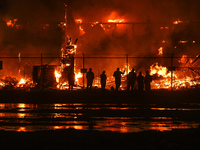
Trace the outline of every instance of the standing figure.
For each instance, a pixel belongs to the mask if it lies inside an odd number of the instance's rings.
[[[68,75],[68,76],[69,90],[73,90],[73,88],[75,80],[75,73],[71,70]]]
[[[145,91],[148,92],[151,90],[151,86],[152,78],[148,71],[146,71],[146,74],[144,80],[145,87]]]
[[[91,90],[92,86],[94,77],[94,73],[92,72],[92,68],[89,68],[89,70],[86,75],[87,81],[87,89],[90,88]]]
[[[131,72],[130,72],[127,77],[128,82],[127,89],[129,91],[131,87],[131,91],[133,91],[136,79],[136,73],[134,71],[134,67]]]
[[[105,90],[106,82],[107,77],[105,73],[105,72],[104,70],[100,76],[101,80],[101,89],[104,90]]]
[[[125,71],[123,72],[119,71],[119,69],[118,67],[116,71],[115,71],[113,75],[115,78],[116,91],[118,91],[119,88],[121,84],[121,75],[125,73]]]
[[[141,72],[140,70],[138,77],[137,76],[138,87],[138,91],[141,92],[143,91],[144,87],[144,77]]]

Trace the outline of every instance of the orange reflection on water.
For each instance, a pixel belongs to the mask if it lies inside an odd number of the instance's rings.
[[[5,104],[0,104],[0,109],[4,109],[5,108]]]
[[[20,131],[25,132],[27,131],[26,128],[27,127],[20,127],[17,131],[18,132],[22,132]]]
[[[184,111],[198,110],[199,112],[200,109],[198,108],[150,108],[153,110],[176,110],[181,111],[179,110]]]
[[[149,129],[151,130],[162,131],[171,131],[173,129],[189,129],[190,127],[184,124],[185,125],[180,125],[174,124],[171,122],[165,123],[167,122],[151,122],[150,125]]]
[[[26,116],[26,114],[24,113],[17,113],[18,118],[25,118]]]
[[[83,126],[77,125],[71,127],[74,127],[72,128],[79,130],[83,129]]]
[[[21,109],[18,111],[25,111],[26,105],[27,104],[21,103],[20,103],[16,106]]]
[[[54,130],[59,129],[64,129],[64,126],[54,126],[53,128]]]
[[[54,104],[53,107],[55,109],[72,109],[72,110],[76,109],[80,109],[84,108],[79,106],[84,105],[79,103],[75,103],[73,104]]]
[[[120,132],[123,133],[127,133],[128,132],[127,123],[125,122],[121,122]]]
[[[5,113],[0,113],[0,117],[5,117]]]
[[[156,119],[154,120],[161,119],[166,120],[173,119],[170,117],[152,117],[152,119]]]

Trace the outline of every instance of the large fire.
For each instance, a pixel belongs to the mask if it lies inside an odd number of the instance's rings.
[[[108,22],[120,23],[125,21],[123,20],[125,19],[109,19]]]
[[[200,84],[199,81],[199,75],[193,76],[187,74],[183,75],[183,71],[177,69],[172,71],[168,70],[168,68],[157,63],[155,63],[150,66],[150,74],[153,78],[153,80],[151,84],[153,90],[154,89],[169,89],[173,88],[174,89],[191,88],[196,86]],[[104,31],[109,31],[115,29],[117,25],[122,26],[124,25],[120,25],[125,22],[125,19],[118,19],[121,18],[114,15],[109,18],[105,19],[108,21],[104,22],[101,22],[97,21],[90,23],[93,28],[96,25],[100,25]],[[30,86],[32,82],[33,81],[23,78],[18,79],[20,80],[16,80],[10,77],[9,77],[4,80],[0,80],[0,87],[7,87],[5,86],[14,87],[23,87]],[[55,75],[56,83],[57,84],[56,88],[61,89],[67,89],[68,83],[62,81],[62,71],[60,70],[56,70],[54,74]],[[124,67],[120,68],[120,70],[125,71],[124,75],[122,77],[122,82],[121,89],[126,89],[127,81],[127,76],[130,71],[131,71],[130,66],[129,64],[124,64]],[[75,84],[74,88],[75,88],[83,86],[83,83],[82,79],[83,77],[83,73],[76,71],[77,70],[76,65],[74,69],[75,77]],[[74,55],[76,52],[76,45],[71,45],[75,47],[73,48],[69,48],[67,49],[63,48],[60,50],[64,53],[62,54],[67,54]],[[85,32],[82,25],[83,21],[82,19],[77,19],[75,21],[78,25],[80,37],[81,36],[86,33]],[[187,55],[183,55],[183,56],[178,62],[182,64],[190,64],[194,63],[195,60],[187,59]],[[17,23],[18,19],[14,19],[12,20],[6,20],[6,25],[9,27],[18,27]],[[165,50],[163,46],[165,44],[169,42],[165,40],[161,40],[162,46],[158,48],[158,56],[163,56],[163,50]],[[107,89],[114,85],[114,79],[112,75],[111,75],[107,77]],[[98,75],[94,80],[94,86],[100,88],[100,79]],[[181,40],[177,43],[184,45],[188,44],[188,40]],[[177,24],[183,23],[183,21],[178,20],[173,22],[173,23],[176,27]],[[187,70],[185,71],[192,72],[190,71],[196,72],[189,66],[187,66]],[[62,22],[61,21],[60,26],[65,27],[67,26],[66,22]],[[159,28],[163,30],[165,29],[169,30],[169,27],[165,26],[161,27]],[[45,24],[44,29],[46,29],[49,25],[50,24]],[[19,62],[21,62],[21,57],[19,52]],[[191,41],[194,45],[197,41]],[[66,62],[65,66],[70,66]],[[196,59],[196,61],[199,57],[199,54]]]
[[[151,66],[150,67],[150,76],[151,74],[153,78],[152,85],[152,89],[171,89],[171,87],[176,90],[186,88],[191,88],[196,86],[199,85],[199,77],[193,78],[192,78],[188,76],[182,76],[182,71],[173,71],[173,75],[171,71],[167,71],[169,70],[167,68],[160,65],[157,64],[159,63],[156,63]]]

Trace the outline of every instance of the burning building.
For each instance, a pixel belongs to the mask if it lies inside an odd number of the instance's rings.
[[[33,81],[39,86],[45,87],[47,81],[52,80],[51,84],[47,84],[49,88],[56,83],[58,88],[62,85],[67,85],[67,76],[70,71],[75,72],[76,80],[76,85],[83,86],[83,76],[80,72],[81,69],[92,68],[96,76],[94,85],[98,87],[100,84],[99,76],[104,69],[108,77],[108,89],[114,85],[113,73],[118,67],[122,70],[126,70],[126,74],[134,67],[137,72],[149,70],[154,79],[152,83],[152,88],[157,89],[171,89],[171,85],[176,89],[184,87],[193,87],[199,84],[199,56],[199,43],[198,26],[194,21],[194,15],[190,20],[189,13],[185,14],[182,10],[183,5],[186,6],[185,1],[181,6],[177,4],[175,9],[171,2],[158,2],[154,5],[147,1],[145,3],[126,1],[122,2],[116,1],[110,1],[106,4],[96,1],[92,2],[93,7],[86,4],[79,5],[83,2],[75,0],[73,4],[69,2],[68,10],[66,4],[63,12],[63,1],[59,2],[52,1],[45,5],[42,13],[38,14],[29,12],[29,16],[26,21],[21,12],[17,11],[18,15],[10,17],[8,15],[2,19],[4,23],[0,23],[6,30],[0,30],[3,34],[1,42],[2,47],[3,65],[4,65],[1,76],[3,86],[4,78],[10,75],[17,76],[19,82],[22,78],[33,78]],[[47,74],[43,71],[43,67],[51,73],[50,77],[42,77],[41,74]],[[43,63],[39,63],[40,59],[39,53],[44,53],[43,59]],[[126,89],[126,75],[123,79],[124,83],[121,88]],[[17,56],[19,50],[22,56],[20,62]],[[160,6],[155,8],[156,13],[151,10],[152,6]],[[165,13],[171,11],[171,7],[177,11],[169,13]],[[10,16],[13,13],[15,9],[9,12]],[[95,8],[99,8],[98,12],[93,11]],[[165,11],[160,8],[170,8]],[[16,59],[11,60],[8,56]],[[54,2],[57,4],[53,8]],[[29,10],[20,5],[25,10]],[[74,39],[79,39],[79,43]],[[189,12],[193,15],[196,13]],[[73,8],[73,12],[69,9]],[[42,7],[43,5],[37,5]]]

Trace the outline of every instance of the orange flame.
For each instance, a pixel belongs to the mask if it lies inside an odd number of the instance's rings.
[[[75,19],[75,21],[77,24],[81,24],[82,23],[82,19]]]
[[[8,27],[14,27],[18,19],[15,19],[11,20],[7,20],[6,23]]]
[[[75,80],[77,83],[79,79],[83,77],[81,76],[83,76],[81,72],[77,72],[79,73],[75,73]]]
[[[61,73],[57,71],[54,72],[56,79],[56,81],[58,84],[61,76]]]
[[[180,21],[178,18],[178,20],[173,22],[173,24],[177,24],[175,25],[182,23],[184,21]]]
[[[161,56],[163,55],[163,47],[160,47],[158,50],[158,55]]]
[[[124,22],[124,19],[109,19],[108,22],[112,22],[119,23]]]
[[[150,66],[150,75],[158,74],[156,75],[166,77],[171,77],[171,73],[168,73],[168,69],[167,68],[160,65],[159,67],[158,63],[156,63]]]
[[[26,84],[26,80],[22,78],[21,78],[18,84],[18,85],[22,85]]]

